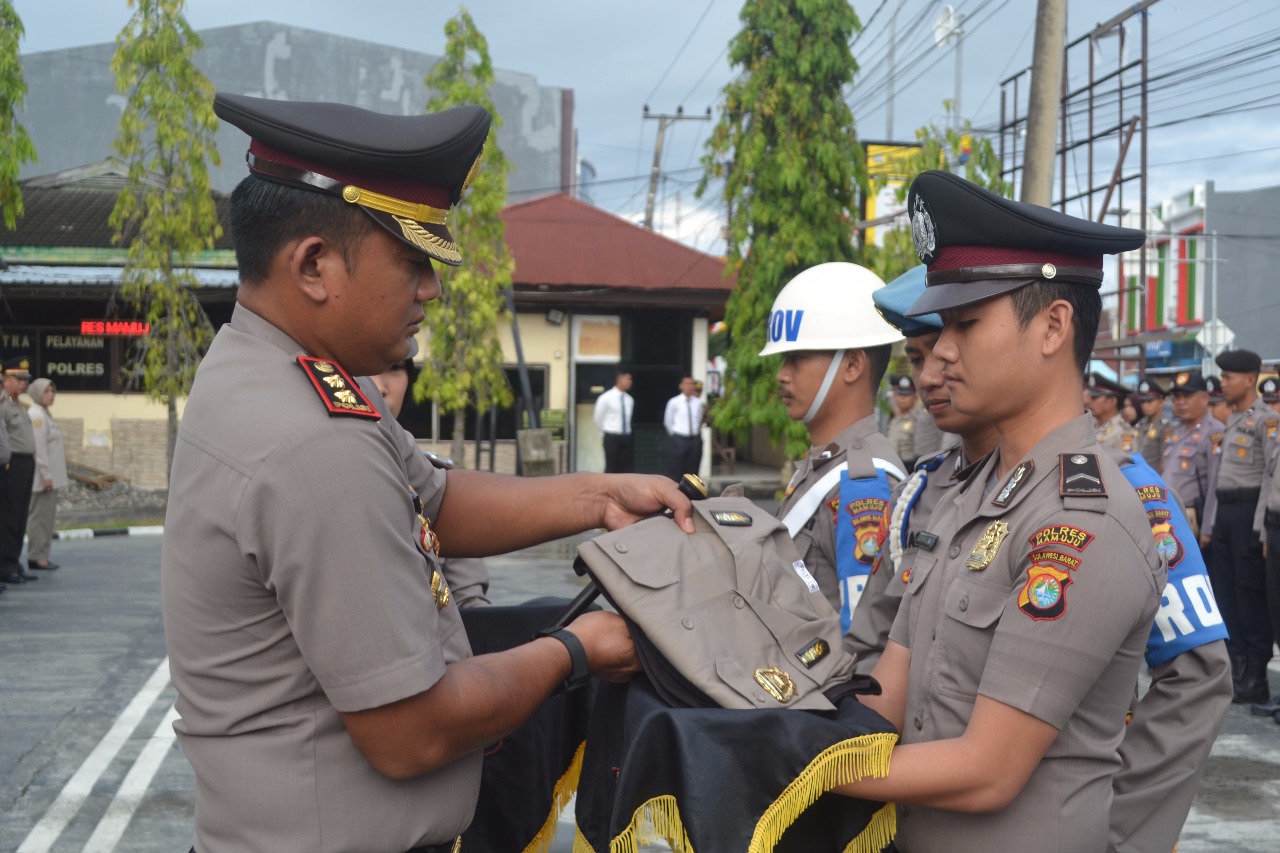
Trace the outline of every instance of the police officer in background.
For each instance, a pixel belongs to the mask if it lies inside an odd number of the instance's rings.
[[[351,107],[218,94],[214,112],[250,135],[249,175],[230,196],[231,227],[241,278],[235,310],[200,364],[180,427],[171,476],[161,579],[165,630],[180,719],[173,725],[196,775],[195,847],[199,852],[288,850],[447,853],[471,819],[478,791],[482,749],[519,726],[561,685],[582,682],[591,673],[623,681],[639,668],[625,623],[613,613],[586,613],[563,630],[500,653],[472,658],[459,610],[437,561],[443,547],[450,556],[483,556],[597,527],[619,527],[669,506],[689,532],[691,504],[666,477],[579,475],[526,479],[439,468],[415,489],[407,458],[422,458],[410,436],[372,404],[352,375],[377,375],[404,358],[424,318],[422,303],[441,293],[433,263],[462,263],[446,223],[478,165],[491,120],[487,111],[470,105],[431,115],[389,116]]]
[[[1177,373],[1171,390],[1172,406],[1176,421],[1164,450],[1161,472],[1164,479],[1177,493],[1183,504],[1190,524],[1198,539],[1207,501],[1212,494],[1210,486],[1218,461],[1215,448],[1221,440],[1224,425],[1208,413],[1208,392],[1205,378],[1198,371]]]
[[[1225,425],[1229,421],[1232,410],[1230,405],[1225,399],[1220,378],[1216,376],[1210,376],[1205,379],[1209,398],[1208,411],[1214,418]]]
[[[1235,703],[1261,703],[1269,701],[1267,666],[1272,655],[1273,637],[1267,602],[1267,580],[1261,539],[1254,526],[1265,466],[1268,440],[1275,437],[1280,419],[1257,395],[1257,381],[1262,359],[1251,350],[1227,350],[1216,357],[1223,395],[1232,410],[1220,443],[1220,459],[1213,485],[1215,501],[1207,507],[1201,530],[1201,544],[1212,548],[1210,572],[1216,597],[1229,633],[1228,649],[1232,656],[1235,691]]]
[[[884,654],[872,674],[883,687],[883,695],[860,697],[902,731],[886,778],[860,780],[836,791],[900,804],[896,847],[903,852],[1016,850],[1025,853],[1104,850],[1108,843],[1112,788],[1124,722],[1167,574],[1142,503],[1116,464],[1097,444],[1093,424],[1080,413],[1077,390],[1095,338],[1101,307],[1102,255],[1141,247],[1144,233],[1075,219],[1059,212],[1003,199],[945,171],[925,171],[914,180],[907,201],[916,251],[928,266],[927,289],[908,314],[941,313],[946,325],[934,347],[956,410],[993,422],[1001,444],[935,511],[929,522],[932,548],[919,552]]]
[[[1139,452],[1151,467],[1159,471],[1162,465],[1164,447],[1170,436],[1172,425],[1163,415],[1165,392],[1154,380],[1143,377],[1138,383],[1131,397],[1135,400],[1141,411],[1142,416],[1135,425],[1136,435],[1134,452]]]
[[[1265,403],[1280,415],[1280,380],[1273,376],[1263,379],[1259,386],[1259,394]]]
[[[917,429],[919,408],[917,404],[916,387],[912,377],[908,375],[890,375],[887,382],[890,393],[890,405],[892,413],[888,428],[888,439],[908,470],[913,469],[920,454],[915,447],[915,437]]]
[[[6,584],[17,585],[38,580],[38,576],[24,569],[20,560],[35,475],[35,433],[25,408],[17,398],[26,391],[31,378],[29,357],[19,355],[4,362],[3,393],[0,403],[0,413],[7,436],[10,455],[0,490],[0,581]]]
[[[1123,418],[1120,413],[1121,405],[1129,391],[1125,386],[1097,373],[1091,373],[1088,380],[1089,392],[1089,410],[1094,418],[1098,443],[1105,447],[1128,453],[1133,449],[1136,432]]]
[[[806,565],[830,603],[840,613],[846,629],[875,554],[865,548],[876,531],[892,484],[907,478],[902,463],[887,439],[879,433],[874,402],[891,355],[891,345],[903,336],[875,311],[871,294],[884,284],[872,271],[850,263],[824,263],[801,272],[780,291],[772,307],[763,356],[780,354],[783,361],[777,372],[780,396],[790,418],[805,423],[812,443],[809,453],[797,464],[778,511]],[[851,501],[841,500],[841,478],[868,482],[878,474],[885,483],[882,495],[870,491],[859,498],[856,516],[847,512]],[[837,525],[850,525],[863,548],[836,555]],[[868,508],[878,502],[874,517]]]

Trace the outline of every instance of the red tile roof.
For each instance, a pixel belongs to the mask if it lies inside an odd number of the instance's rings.
[[[618,288],[657,290],[731,291],[736,279],[724,277],[725,260],[696,250],[562,193],[512,204],[503,211],[506,240],[515,261],[514,283],[519,286]]]

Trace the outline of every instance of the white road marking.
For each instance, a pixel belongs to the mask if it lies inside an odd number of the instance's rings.
[[[83,849],[83,853],[112,853],[125,832],[161,764],[170,751],[175,739],[172,723],[179,716],[175,708],[171,707],[128,772],[95,830]]]
[[[116,719],[112,726],[66,784],[39,822],[32,828],[16,853],[48,853],[69,822],[75,817],[97,782],[121,748],[128,740],[158,696],[169,684],[168,657],[162,660],[149,679]]]

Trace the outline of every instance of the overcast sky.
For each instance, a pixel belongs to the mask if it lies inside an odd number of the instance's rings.
[[[495,65],[535,75],[542,84],[574,89],[581,156],[597,170],[596,204],[621,215],[636,216],[643,210],[657,122],[641,119],[646,102],[656,112],[700,113],[717,105],[719,92],[735,73],[725,61],[726,44],[739,27],[740,0],[474,0],[467,5],[487,38]],[[1149,199],[1153,203],[1209,178],[1221,190],[1280,184],[1280,13],[1275,0],[1159,0],[1148,13],[1154,89],[1150,102]],[[853,47],[862,69],[851,96],[861,138],[880,140],[888,134],[887,49],[894,7],[898,6],[893,136],[910,140],[916,126],[943,119],[942,100],[955,97],[955,49],[935,44],[934,27],[944,4],[935,0],[854,0],[865,29]],[[188,20],[198,29],[267,20],[433,53],[443,50],[443,22],[457,10],[456,3],[416,0],[188,0]],[[958,0],[953,5],[963,17],[961,114],[982,129],[999,124],[1000,80],[1030,65],[1036,0]],[[24,53],[113,40],[131,13],[125,0],[13,0],[26,28]],[[663,166],[669,175],[664,195],[665,229],[672,232],[679,193],[680,236],[704,249],[718,249],[716,200],[695,200],[692,191],[709,123],[689,121],[669,130]],[[1069,41],[1134,4],[1129,0],[1069,0]],[[1117,38],[1103,41],[1095,57],[1099,75],[1116,67]],[[1102,146],[1094,163],[1094,180],[1104,181],[1114,165],[1114,151]],[[1081,150],[1068,168],[1070,194],[1088,170]],[[1073,87],[1085,78],[1087,54],[1077,50],[1069,72]],[[1135,17],[1128,32],[1129,59],[1136,58],[1141,29]],[[1109,96],[1110,112],[1098,119],[1114,123],[1121,112]],[[1073,140],[1085,131],[1083,114],[1069,133]],[[1125,106],[1125,116],[1137,111],[1136,95]],[[1238,64],[1219,69],[1223,56]]]

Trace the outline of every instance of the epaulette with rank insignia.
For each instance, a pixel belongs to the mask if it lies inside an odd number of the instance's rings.
[[[1064,497],[1085,497],[1106,496],[1106,490],[1101,478],[1097,457],[1092,454],[1060,454],[1060,495]]]
[[[297,361],[315,388],[331,416],[351,416],[379,420],[381,416],[359,389],[353,378],[336,362],[299,354]]]

